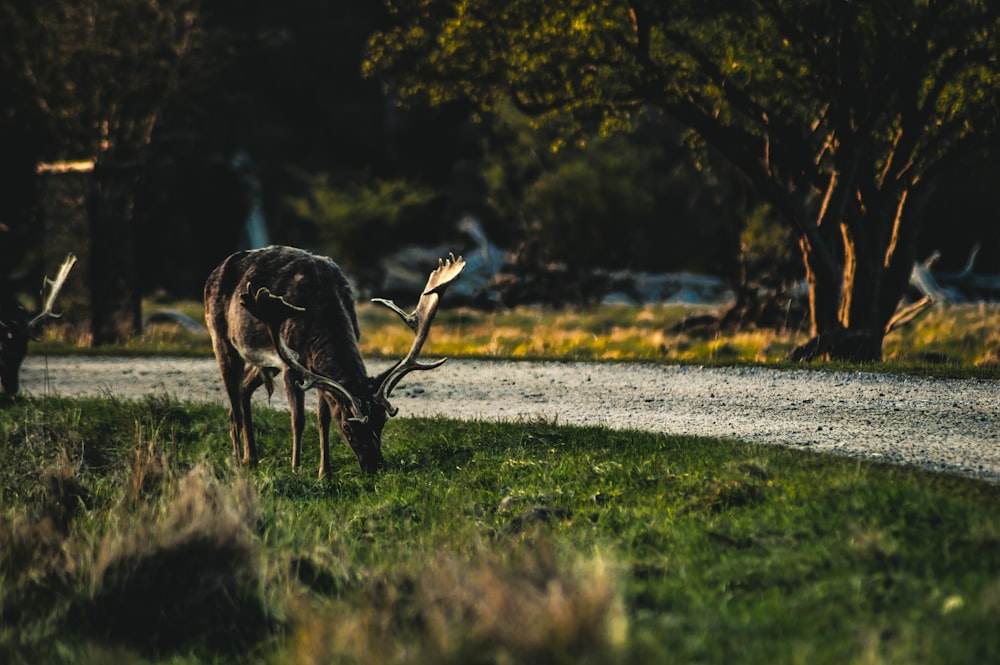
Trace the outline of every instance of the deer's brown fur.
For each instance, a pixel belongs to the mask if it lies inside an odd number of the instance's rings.
[[[403,372],[429,368],[413,361],[426,335],[443,284],[436,294],[421,296],[421,302],[433,297],[433,303],[404,368],[395,367],[377,376],[369,376],[358,345],[360,334],[351,287],[340,268],[331,259],[290,247],[274,246],[232,254],[211,273],[205,285],[206,319],[230,404],[230,431],[235,456],[239,458],[242,439],[242,461],[252,464],[258,460],[251,414],[251,395],[263,384],[271,392],[274,378],[281,374],[291,412],[293,436],[292,466],[299,467],[304,421],[304,390],[309,387],[319,388],[320,476],[329,473],[329,424],[334,420],[365,471],[373,472],[382,466],[381,433],[388,415],[394,413],[387,396]]]

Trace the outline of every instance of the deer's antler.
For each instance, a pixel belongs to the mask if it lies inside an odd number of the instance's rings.
[[[59,318],[63,315],[52,312],[54,303],[65,283],[71,270],[78,259],[74,254],[70,253],[62,263],[55,279],[51,281],[48,277],[44,277],[43,288],[43,295],[47,287],[50,291],[45,299],[42,311],[35,316],[28,324],[28,331],[33,337],[37,332],[38,328],[45,320]]]
[[[441,297],[448,287],[464,271],[465,263],[463,258],[450,254],[447,260],[439,260],[439,266],[431,273],[417,305],[413,312],[408,314],[390,300],[378,298],[372,300],[392,309],[415,333],[415,339],[411,348],[407,355],[389,370],[381,381],[375,397],[386,409],[390,415],[394,415],[399,411],[388,402],[391,392],[402,378],[411,371],[436,369],[445,362],[446,358],[427,363],[421,363],[417,358],[423,345],[426,340]]]
[[[286,320],[304,312],[305,308],[296,306],[288,302],[284,297],[273,294],[266,286],[255,290],[248,282],[246,291],[240,295],[240,303],[252,315],[263,323],[276,351],[283,362],[303,376],[303,381],[297,385],[304,391],[313,388],[321,388],[340,395],[350,403],[355,417],[351,419],[362,423],[367,420],[354,396],[339,382],[311,371],[300,362],[298,353],[289,347],[280,334],[281,324]]]

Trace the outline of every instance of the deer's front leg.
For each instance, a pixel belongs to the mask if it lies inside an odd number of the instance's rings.
[[[324,395],[319,398],[318,415],[318,423],[320,447],[320,461],[318,474],[320,478],[329,475],[330,471],[329,442],[329,433],[332,416],[331,409]]]
[[[292,453],[292,471],[297,471],[300,465],[301,457],[302,436],[304,429],[304,394],[299,385],[301,378],[287,368],[283,374],[283,378],[288,402],[290,410],[293,442]]]
[[[255,439],[255,434],[252,419],[252,413],[251,400],[253,393],[263,382],[259,372],[252,368],[245,374],[242,386],[242,393],[240,401],[243,437],[243,463],[255,466],[258,460],[258,454]]]

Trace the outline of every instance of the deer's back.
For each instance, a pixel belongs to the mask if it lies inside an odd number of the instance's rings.
[[[328,258],[315,255],[300,249],[281,246],[272,246],[261,249],[238,252],[225,259],[208,277],[205,288],[206,320],[213,337],[226,340],[248,361],[258,366],[281,367],[263,325],[248,313],[239,301],[240,293],[245,292],[249,283],[254,290],[265,287],[306,311],[284,322],[281,332],[288,344],[298,352],[307,366],[353,363],[360,362],[357,346],[359,333],[354,300],[349,283],[338,265]]]

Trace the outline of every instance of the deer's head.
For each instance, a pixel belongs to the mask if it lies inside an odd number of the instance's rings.
[[[28,314],[18,303],[10,303],[5,306],[0,306],[0,391],[9,394],[16,394],[19,389],[19,373],[21,365],[26,355],[30,336]]]
[[[77,259],[70,253],[61,266],[55,280],[45,278],[43,286],[44,306],[40,313],[32,317],[11,296],[6,303],[0,304],[0,392],[13,395],[19,391],[19,372],[27,351],[29,341],[39,334],[42,326],[47,320],[61,316],[53,312],[53,305],[70,272]]]
[[[384,405],[369,397],[357,397],[352,395],[354,402],[352,406],[347,408],[331,396],[330,392],[326,392],[320,397],[332,403],[332,411],[335,424],[341,432],[355,455],[362,470],[368,473],[374,473],[384,466],[381,445],[382,432],[389,415]],[[375,378],[371,382],[374,389]]]

